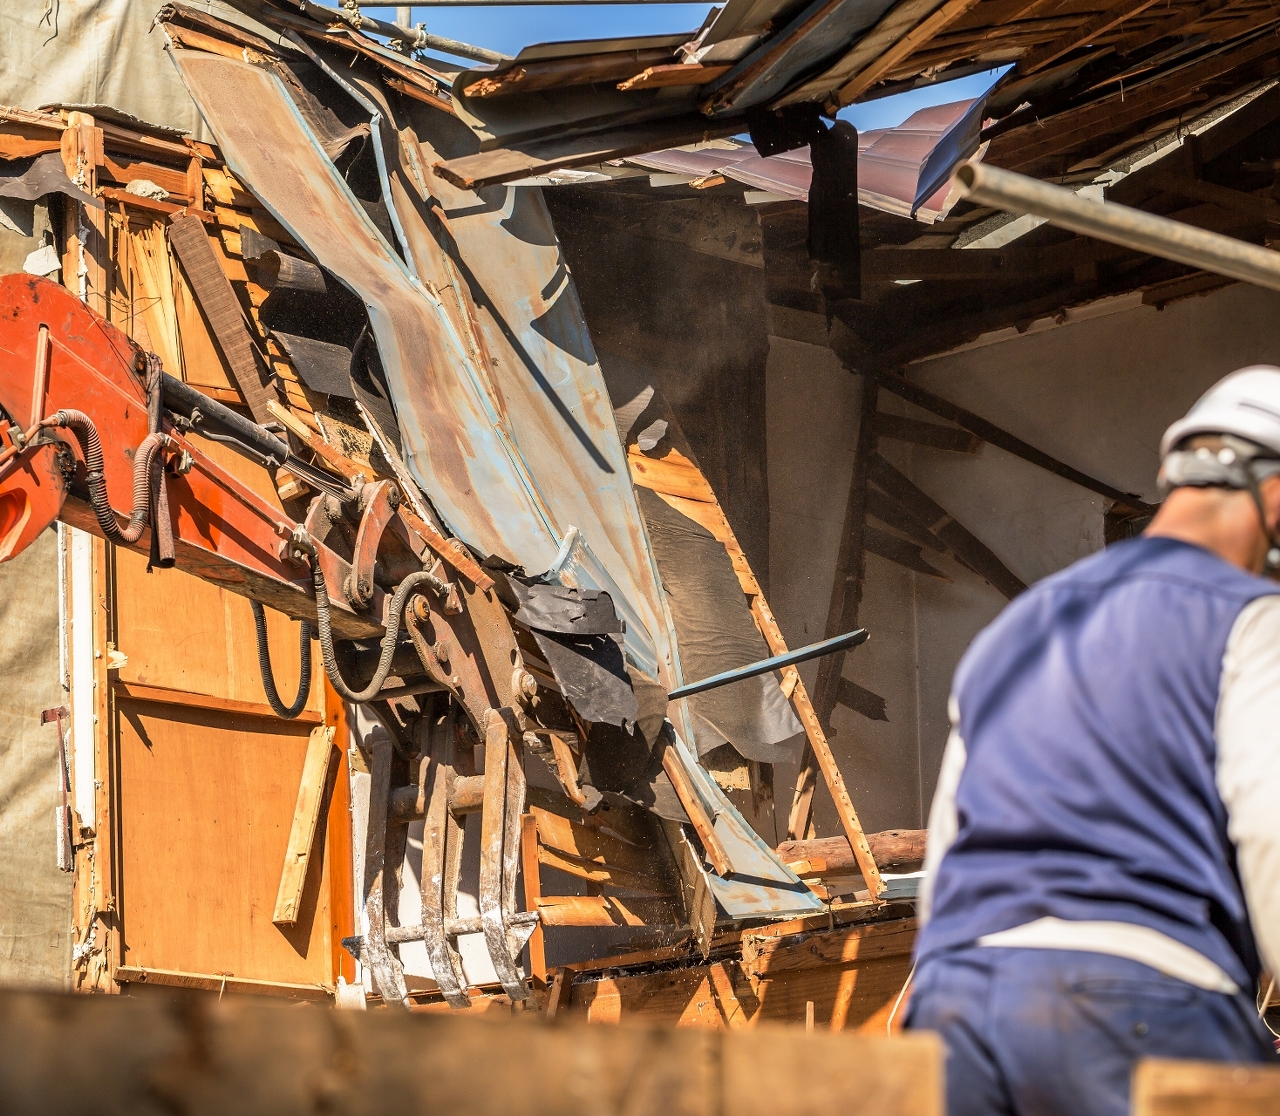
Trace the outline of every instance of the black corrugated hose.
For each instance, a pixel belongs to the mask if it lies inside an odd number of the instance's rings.
[[[262,604],[256,600],[250,600],[256,627],[258,658],[264,691],[269,705],[278,716],[285,719],[295,719],[305,707],[310,688],[311,676],[311,624],[304,619],[300,625],[300,675],[298,692],[292,704],[286,707],[279,696],[275,683],[270,656],[265,614]]]
[[[387,616],[387,627],[381,646],[379,662],[372,680],[364,690],[354,692],[342,678],[334,651],[330,622],[329,599],[326,583],[317,556],[313,554],[312,560],[321,656],[325,671],[334,688],[346,701],[361,704],[374,699],[381,690],[389,674],[398,639],[403,610],[410,594],[421,584],[439,584],[439,579],[427,571],[421,571],[408,575],[396,588]]]
[[[149,518],[152,486],[158,481],[158,452],[168,441],[168,436],[158,432],[147,434],[135,453],[133,472],[133,505],[128,526],[120,529],[107,498],[102,447],[96,428],[89,416],[77,410],[63,409],[46,419],[42,425],[68,428],[78,440],[85,461],[90,502],[104,537],[117,545],[132,545],[140,538]]]

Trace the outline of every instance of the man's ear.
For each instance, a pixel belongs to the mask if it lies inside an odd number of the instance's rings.
[[[1280,533],[1280,474],[1276,474],[1262,481],[1259,488],[1267,518],[1267,522],[1273,533]]]

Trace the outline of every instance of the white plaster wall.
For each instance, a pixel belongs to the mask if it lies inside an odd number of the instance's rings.
[[[1139,307],[934,358],[906,369],[909,379],[995,423],[1038,448],[1096,478],[1155,503],[1159,440],[1167,426],[1223,375],[1248,363],[1280,363],[1280,295],[1239,284],[1163,308]],[[1102,547],[1106,500],[986,444],[972,458],[918,447],[912,451],[912,479],[981,539],[1023,580],[1031,583]],[[971,638],[999,611],[1004,599],[964,571],[951,586],[916,577],[920,654],[921,793],[927,809],[946,736],[945,704],[952,673]]]
[[[797,647],[823,639],[853,464],[859,418],[860,384],[826,348],[772,337],[767,369],[767,426],[770,503],[770,603],[790,647]],[[871,555],[859,622],[873,633],[870,642],[847,656],[845,676],[887,698],[890,722],[873,722],[840,706],[835,710],[831,744],[865,828],[870,831],[919,823],[918,745],[913,574]],[[795,765],[778,765],[774,771],[780,829],[784,828],[796,775]],[[820,836],[840,832],[831,798],[821,786],[815,798],[815,826]],[[801,667],[802,677],[812,692],[817,676],[817,661]]]
[[[1159,309],[1120,303],[1118,311],[973,347],[915,364],[905,371],[909,378],[1089,475],[1154,503],[1160,435],[1218,378],[1247,363],[1280,363],[1280,295],[1239,284]],[[860,623],[873,633],[870,642],[847,658],[845,676],[887,698],[890,722],[877,724],[838,706],[834,719],[834,750],[867,831],[924,824],[947,732],[946,701],[955,667],[970,641],[1005,605],[1004,598],[963,567],[926,552],[926,558],[952,580],[925,578],[869,554]],[[771,604],[792,647],[822,638],[851,471],[858,418],[859,382],[827,349],[773,337],[767,369]],[[1101,548],[1107,500],[987,444],[971,457],[885,441],[881,451],[1029,584]],[[815,821],[820,836],[839,832],[829,795],[820,789]],[[795,771],[777,770],[780,813],[785,818]],[[938,421],[884,392],[881,409]],[[807,685],[816,680],[816,662],[801,669]]]

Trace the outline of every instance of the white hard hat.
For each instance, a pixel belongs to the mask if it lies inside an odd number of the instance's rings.
[[[1187,438],[1197,435],[1227,434],[1255,443],[1268,453],[1280,457],[1280,366],[1254,365],[1232,372],[1208,390],[1183,418],[1173,423],[1164,434],[1160,447],[1161,457],[1165,457]]]

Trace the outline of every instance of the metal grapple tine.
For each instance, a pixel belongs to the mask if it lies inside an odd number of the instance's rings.
[[[529,994],[512,954],[506,916],[514,899],[514,880],[519,848],[519,801],[513,813],[514,823],[507,817],[513,799],[523,800],[523,775],[512,771],[521,767],[515,742],[517,732],[514,714],[506,708],[489,710],[486,724],[484,789],[479,897],[480,914],[488,952],[502,987],[512,1001],[525,1000]]]

